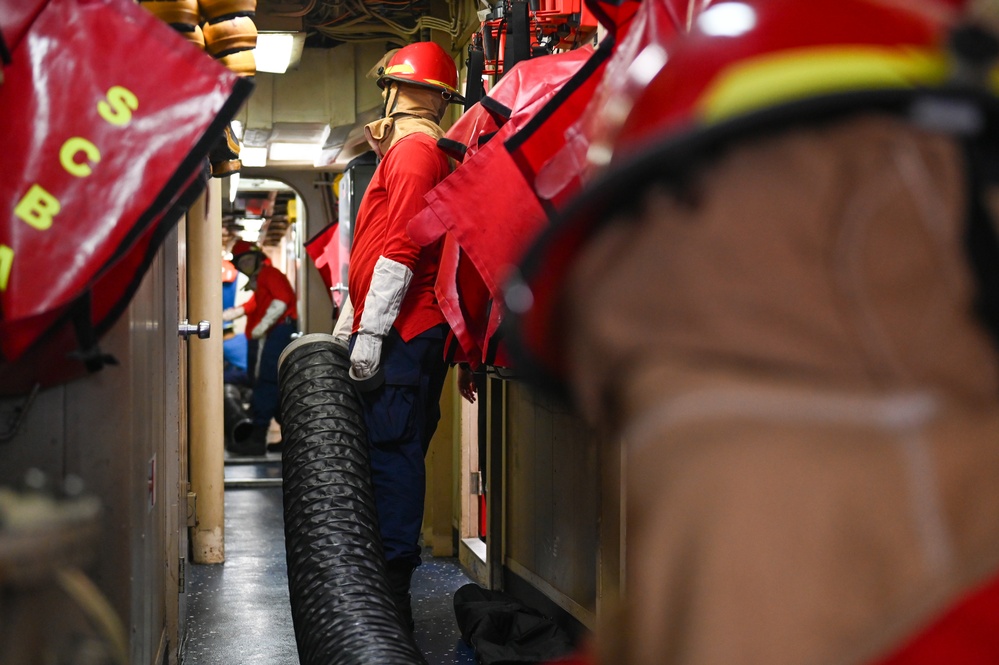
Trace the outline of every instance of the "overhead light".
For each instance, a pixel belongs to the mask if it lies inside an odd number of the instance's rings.
[[[292,192],[295,190],[284,182],[277,180],[266,178],[243,178],[240,182],[240,191],[276,191],[281,192],[283,191]]]
[[[721,37],[737,37],[749,31],[755,27],[757,20],[756,11],[748,5],[740,2],[727,2],[711,6],[703,12],[697,20],[698,27],[707,35]]]
[[[270,137],[271,132],[271,128],[251,128],[247,127],[243,133],[241,141],[244,146],[259,147],[266,146],[267,142]]]
[[[299,143],[271,142],[269,150],[268,159],[272,161],[299,162],[314,164],[319,155],[322,147],[322,143]]]
[[[262,167],[267,165],[267,155],[268,151],[266,147],[250,147],[244,146],[240,152],[240,159],[242,166],[249,167]]]
[[[316,122],[275,122],[270,126],[267,138],[268,143],[278,142],[291,143],[314,143],[322,141],[329,130],[328,123]]]
[[[257,38],[254,54],[256,62],[256,68],[257,72],[284,73],[290,68],[296,67],[300,62],[305,41],[306,33],[298,32],[259,32]]]
[[[256,218],[245,218],[238,221],[242,227],[239,233],[240,237],[254,243],[260,235],[260,231],[265,221],[264,219]]]

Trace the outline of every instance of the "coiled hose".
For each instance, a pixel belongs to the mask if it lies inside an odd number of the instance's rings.
[[[330,335],[312,334],[299,338],[286,347],[279,360],[279,382],[281,395],[283,490],[286,548],[291,608],[301,665],[405,665],[426,663],[396,608],[387,579],[370,474],[370,464],[360,403],[348,376],[349,362],[346,349]]]

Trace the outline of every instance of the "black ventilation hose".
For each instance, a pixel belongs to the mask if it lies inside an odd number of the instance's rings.
[[[239,444],[249,437],[253,431],[253,423],[244,407],[241,393],[238,387],[232,384],[224,384],[224,421],[225,435],[228,441],[235,444]]]
[[[427,665],[396,608],[387,578],[370,475],[370,463],[360,403],[348,375],[349,363],[346,349],[330,335],[312,334],[299,338],[286,347],[279,360],[279,381],[281,396],[283,491],[287,563],[291,608],[301,665]]]

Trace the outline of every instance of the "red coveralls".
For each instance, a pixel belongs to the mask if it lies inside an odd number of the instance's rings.
[[[422,247],[411,241],[406,230],[408,221],[425,206],[423,196],[449,174],[449,161],[431,136],[416,132],[400,139],[390,147],[379,164],[362,200],[355,227],[349,275],[349,295],[354,308],[353,332],[359,327],[374,267],[381,255],[408,267],[414,273],[390,333],[385,338],[382,354],[385,384],[361,396],[370,447],[372,476],[384,550],[390,574],[397,568],[407,573],[420,563],[419,539],[423,516],[425,485],[424,457],[440,416],[439,400],[447,368],[443,353],[447,327],[433,291],[440,258],[441,242]]]
[[[272,266],[269,260],[264,260],[257,277],[257,285],[251,297],[242,305],[246,316],[246,336],[251,338],[251,332],[262,319],[270,304],[275,300],[283,301],[288,307],[279,322],[288,319],[297,320],[296,294],[286,276],[280,271]]]
[[[278,382],[278,361],[283,350],[291,340],[291,336],[297,329],[296,293],[285,275],[265,260],[256,276],[256,287],[252,296],[242,305],[246,316],[246,334],[250,341],[248,357],[250,376],[256,375],[251,405],[253,424],[259,428],[267,428],[271,420],[277,413],[280,396]],[[251,333],[264,317],[269,307],[276,300],[284,302],[287,309],[259,340],[253,339]],[[257,345],[262,346],[258,361]],[[254,373],[254,360],[256,365]]]
[[[416,133],[408,135],[390,148],[376,170],[359,208],[351,252],[349,291],[354,311],[353,331],[357,332],[375,264],[380,255],[402,264],[414,273],[393,327],[405,341],[444,321],[434,290],[440,255],[440,243],[423,248],[411,240],[406,229],[408,222],[426,206],[423,196],[448,175],[450,169],[447,157],[429,135]]]

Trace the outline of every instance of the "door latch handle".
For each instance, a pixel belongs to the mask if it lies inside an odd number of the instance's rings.
[[[200,321],[197,325],[189,324],[188,320],[184,319],[179,323],[178,334],[187,341],[191,335],[195,335],[200,339],[205,339],[210,337],[211,331],[211,323],[207,320]]]

